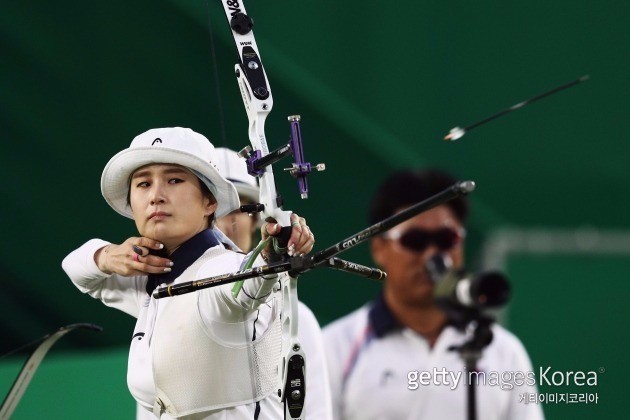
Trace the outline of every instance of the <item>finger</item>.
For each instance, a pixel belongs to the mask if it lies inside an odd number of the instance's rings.
[[[263,231],[266,237],[267,236],[274,236],[278,234],[280,232],[281,228],[279,224],[271,222],[266,222],[263,226]]]
[[[164,248],[164,244],[158,241],[149,238],[143,237],[136,238],[134,242],[135,245],[142,247],[144,247],[156,250],[160,250]]]
[[[305,219],[300,217],[299,216],[298,214],[294,213],[292,213],[290,217],[291,226],[296,230],[301,233],[304,225],[305,225]]]
[[[304,224],[303,228],[303,232],[302,239],[304,239],[304,242],[302,244],[301,249],[303,253],[306,249],[306,252],[310,252],[315,242],[315,238],[313,233],[308,225]]]
[[[151,255],[149,255],[146,257],[140,259],[145,261],[144,262],[144,263],[149,266],[155,267],[159,269],[168,268],[173,267],[174,263],[170,260],[169,259]]]
[[[305,225],[304,228],[304,233],[301,238],[303,241],[296,245],[294,255],[303,255],[309,253],[313,248],[315,242],[315,238],[309,227]]]
[[[305,219],[296,215],[292,224],[293,228],[291,237],[289,241],[289,247],[292,251],[289,255],[298,255],[298,251],[310,240],[310,230],[307,225]]]
[[[304,246],[309,239],[309,232],[305,224],[299,223],[299,225],[294,225],[292,231],[292,235],[290,248],[292,256],[300,255]]]
[[[277,225],[277,221],[273,218],[271,217],[267,217],[264,221],[264,222],[260,228],[261,236],[263,240],[267,239],[270,235],[271,231],[271,234],[276,233],[276,229],[278,229],[274,226]]]
[[[173,269],[170,267],[158,266],[152,265],[141,261],[133,263],[133,271],[137,274],[160,274],[169,272]],[[142,258],[144,257],[139,257]]]
[[[145,248],[143,248],[137,245],[132,245],[132,248],[135,254],[137,255],[144,256],[145,250]],[[147,252],[148,254],[148,249]]]
[[[132,257],[133,262],[130,262],[129,266],[133,274],[156,274],[168,272],[172,271],[173,262],[164,258],[152,256],[143,257],[133,252]]]
[[[300,217],[296,213],[292,213],[290,217],[291,225],[292,228],[290,237],[287,243],[288,249],[288,254],[292,256],[295,254],[296,245],[300,244],[300,239],[302,235],[303,227],[300,221]]]

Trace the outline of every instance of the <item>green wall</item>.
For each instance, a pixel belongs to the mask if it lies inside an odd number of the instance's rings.
[[[479,268],[482,246],[492,231],[503,227],[628,230],[628,137],[628,59],[630,3],[621,1],[423,2],[246,1],[245,6],[256,22],[255,33],[276,101],[266,127],[269,144],[276,148],[288,140],[287,114],[301,114],[308,161],[326,163],[328,169],[311,177],[311,197],[300,202],[292,178],[279,174],[277,182],[289,208],[306,217],[317,236],[317,246],[322,248],[366,226],[366,205],[377,184],[392,170],[404,167],[438,166],[477,182],[467,248],[470,269]],[[134,321],[83,296],[69,282],[59,266],[63,256],[93,236],[119,242],[134,234],[134,225],[113,212],[100,196],[99,181],[103,165],[136,135],[153,127],[177,125],[194,128],[220,145],[237,149],[247,144],[245,115],[232,71],[236,56],[218,1],[39,1],[30,2],[4,1],[0,5],[0,166],[5,180],[0,185],[0,268],[1,354],[68,323],[93,322],[106,328],[102,334],[74,333],[63,339],[52,352],[98,361],[94,352],[124,353]],[[524,341],[537,365],[566,364],[574,370],[609,362],[611,375],[602,377],[601,402],[593,408],[545,407],[551,418],[604,416],[618,419],[623,375],[629,369],[619,350],[629,345],[622,333],[630,317],[621,297],[628,296],[627,264],[611,264],[604,275],[592,275],[574,260],[543,263],[534,259],[506,265],[516,287],[509,311],[510,326]],[[301,277],[300,296],[325,324],[357,307],[379,291],[376,284],[338,272],[318,270]],[[440,140],[452,126],[463,126],[586,73],[591,80],[475,130],[453,144]],[[109,382],[124,381],[124,357],[112,359]],[[370,265],[366,245],[344,254],[347,259]],[[554,314],[562,314],[563,328],[554,327]],[[99,382],[87,376],[85,388]]]
[[[115,349],[77,352],[51,353],[40,366],[11,418],[15,420],[40,419],[135,419],[135,403],[126,386],[126,349]],[[21,368],[22,361],[15,359],[0,363],[0,388],[4,395],[9,389]]]

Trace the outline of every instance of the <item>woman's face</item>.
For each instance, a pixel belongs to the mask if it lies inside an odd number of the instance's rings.
[[[208,219],[215,211],[217,207],[216,201],[211,197],[205,196],[201,188],[201,181],[191,172],[182,166],[170,164],[151,164],[138,169],[131,175],[130,190],[130,203],[137,229],[141,236],[147,237],[164,243],[165,247],[172,252],[184,242],[208,227]]]

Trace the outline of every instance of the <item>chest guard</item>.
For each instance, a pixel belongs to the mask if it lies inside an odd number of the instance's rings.
[[[153,369],[156,391],[155,413],[165,412],[174,417],[220,409],[256,402],[268,396],[279,388],[279,362],[281,358],[281,329],[279,299],[271,298],[269,303],[272,307],[271,323],[265,333],[254,341],[246,332],[246,323],[252,323],[255,319],[249,319],[243,322],[231,322],[230,328],[241,329],[243,340],[238,343],[226,343],[213,334],[204,324],[199,311],[199,293],[192,293],[168,298],[157,320],[152,340]],[[200,267],[213,258],[230,251],[222,249],[211,249],[196,261],[176,281],[193,281]],[[221,293],[217,288],[211,288],[200,293]]]

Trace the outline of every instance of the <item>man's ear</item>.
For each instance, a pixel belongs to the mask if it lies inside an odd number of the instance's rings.
[[[374,261],[379,267],[383,268],[386,260],[386,241],[381,237],[376,237],[371,240],[370,245],[371,254]]]

